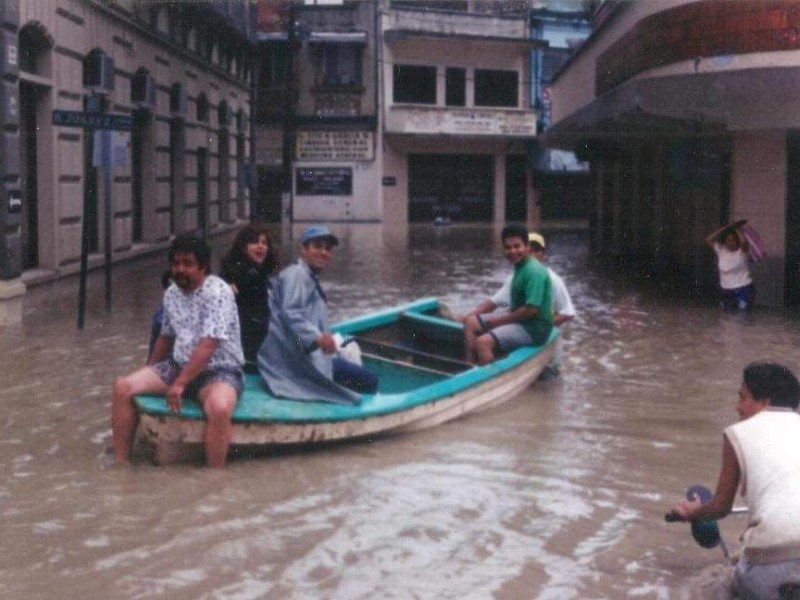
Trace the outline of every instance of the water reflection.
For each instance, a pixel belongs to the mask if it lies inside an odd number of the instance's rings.
[[[103,311],[102,278],[92,279],[85,331],[75,329],[75,288],[68,283],[37,300],[47,308],[0,332],[2,431],[0,438],[0,506],[4,538],[0,550],[0,597],[52,597],[66,590],[74,597],[267,598],[670,598],[703,597],[725,576],[720,553],[695,547],[685,525],[664,525],[662,514],[690,483],[716,481],[722,428],[736,418],[733,406],[742,365],[758,357],[781,360],[800,372],[797,353],[800,323],[777,312],[759,311],[745,319],[685,299],[677,289],[669,297],[591,268],[582,235],[559,231],[548,235],[550,264],[567,282],[580,315],[567,327],[563,379],[538,385],[503,406],[427,431],[364,443],[331,445],[323,451],[283,451],[233,462],[220,474],[190,465],[160,469],[141,463],[129,469],[104,469],[104,452],[111,439],[108,419],[110,379],[140,365],[146,353],[149,317],[158,305],[164,256],[115,274],[113,314]],[[342,240],[334,265],[323,278],[335,320],[424,296],[439,296],[456,311],[473,306],[479,294],[493,292],[508,274],[495,227],[414,227],[389,230],[375,224],[334,228]],[[731,546],[744,522],[732,516],[721,524]],[[292,230],[278,231],[284,259],[293,257]]]

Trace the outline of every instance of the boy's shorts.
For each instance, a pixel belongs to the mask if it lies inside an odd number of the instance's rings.
[[[527,330],[523,326],[517,323],[502,325],[487,332],[495,339],[498,349],[504,353],[508,353],[520,347],[534,345],[534,342]]]
[[[204,370],[187,385],[183,397],[196,397],[200,390],[210,383],[221,382],[228,384],[235,389],[237,396],[241,394],[244,388],[244,380],[242,372],[237,369],[218,367]],[[153,370],[168,387],[173,384],[181,370],[181,366],[176,362],[169,360],[164,360],[149,367]]]

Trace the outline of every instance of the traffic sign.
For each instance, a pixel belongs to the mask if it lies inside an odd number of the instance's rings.
[[[128,115],[107,113],[89,113],[76,111],[62,110],[54,110],[52,114],[52,124],[58,126],[88,128],[117,130],[128,131],[133,128],[133,117]]]

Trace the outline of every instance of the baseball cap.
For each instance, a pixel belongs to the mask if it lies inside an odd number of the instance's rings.
[[[543,249],[546,248],[545,240],[543,236],[539,233],[533,232],[534,233],[529,233],[528,237],[528,241],[529,245],[535,243],[542,247]]]
[[[313,239],[324,238],[328,239],[334,245],[338,245],[339,242],[337,237],[333,235],[327,227],[323,225],[314,225],[309,227],[302,233],[300,240],[301,244],[304,245]]]

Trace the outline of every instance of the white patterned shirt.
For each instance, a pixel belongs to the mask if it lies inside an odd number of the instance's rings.
[[[229,285],[216,275],[208,275],[201,286],[192,292],[186,293],[173,283],[164,293],[164,320],[162,325],[161,334],[175,339],[173,350],[173,358],[180,366],[185,366],[201,339],[206,337],[215,339],[218,343],[217,347],[211,357],[207,368],[225,368],[240,369],[244,362],[240,336],[240,327],[235,297]]]

